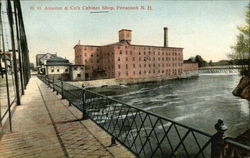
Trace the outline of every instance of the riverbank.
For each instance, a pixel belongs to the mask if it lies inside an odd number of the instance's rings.
[[[114,79],[116,78],[108,79],[102,79],[98,80],[84,81],[70,82],[71,84],[79,86],[83,86],[87,88],[108,87],[106,86],[121,86],[144,83],[162,82],[164,81],[171,80],[176,80],[185,79],[196,78],[200,75],[198,75],[198,71],[192,72],[194,71],[188,71],[190,72],[183,73],[183,75],[179,77],[177,76],[165,78],[164,77],[152,78],[146,78],[128,79]]]
[[[235,89],[234,89],[232,93],[233,93],[234,96],[237,96],[247,100],[250,101],[250,77],[248,76],[244,76],[246,77],[242,77],[239,83]]]

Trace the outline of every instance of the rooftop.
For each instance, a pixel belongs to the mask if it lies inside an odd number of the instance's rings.
[[[150,47],[161,48],[180,49],[184,49],[181,47],[170,47],[158,46],[146,45],[142,45],[130,44],[129,42],[125,41],[121,41],[119,42],[115,42],[113,43],[100,46],[94,45],[82,45],[79,43],[73,47],[75,48],[77,46],[92,47],[99,47],[108,46],[122,44],[126,43],[131,46],[142,47]],[[133,30],[126,29],[123,29],[119,30],[119,32],[124,31],[130,31],[130,32]]]
[[[163,48],[178,49],[183,49],[185,48],[179,47],[171,47],[157,46],[147,45],[143,45],[129,44],[129,42],[125,42],[131,46],[142,47],[150,47],[159,48]],[[126,43],[123,41],[119,42],[117,42],[101,46],[93,45],[81,45],[83,44],[80,45],[78,44],[74,46],[75,49],[76,46],[91,47],[100,47],[107,46],[116,45],[120,45]]]
[[[49,59],[48,59],[46,63],[46,66],[51,66],[60,65],[64,66],[65,65],[70,65],[69,59],[68,61],[67,59],[60,57],[54,57]]]

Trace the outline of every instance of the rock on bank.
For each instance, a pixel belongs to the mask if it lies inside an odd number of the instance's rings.
[[[245,76],[247,77],[242,77],[239,83],[235,89],[234,89],[232,93],[233,93],[234,96],[238,96],[244,99],[246,99],[250,101],[250,76]]]

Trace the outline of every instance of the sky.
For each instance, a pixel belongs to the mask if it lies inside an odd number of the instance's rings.
[[[103,0],[99,1],[94,0],[82,1],[84,0],[70,1],[51,0],[49,1],[31,1],[27,0],[21,2],[27,38],[28,40],[31,61],[35,63],[35,55],[39,53],[44,53],[48,52],[53,53],[57,52],[58,56],[65,57],[74,63],[74,51],[73,47],[77,44],[80,39],[80,44],[97,45],[103,45],[116,42],[118,41],[118,31],[121,29],[132,29],[132,44],[154,45],[159,46],[163,46],[163,27],[168,27],[168,39],[170,47],[179,47],[183,48],[184,59],[200,54],[207,61],[211,60],[215,61],[227,59],[227,54],[231,52],[230,47],[235,43],[238,32],[237,27],[245,24],[245,17],[246,7],[249,1],[248,0],[236,1],[164,1],[160,0],[150,1],[121,1],[115,0],[107,1]],[[123,7],[139,7],[144,6],[145,10],[141,9],[137,10],[121,10],[117,9],[118,6]],[[115,9],[113,10],[86,10],[86,7],[98,7],[102,8],[104,6]],[[47,10],[46,7],[52,7],[57,10]],[[90,13],[97,11],[109,11],[101,13]],[[147,10],[149,5],[151,9]]]

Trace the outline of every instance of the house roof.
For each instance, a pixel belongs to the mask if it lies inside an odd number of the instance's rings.
[[[75,47],[79,46],[92,47],[100,47],[102,46],[92,45],[85,45],[77,44],[73,47],[75,50]]]
[[[49,53],[45,53],[41,54],[36,54],[37,58],[38,57],[40,56],[39,60],[40,59],[44,57],[49,54],[52,56],[57,56],[56,52],[55,54]]]
[[[126,43],[131,46],[142,47],[148,47],[161,48],[165,48],[180,49],[184,49],[180,47],[169,47],[159,46],[145,45],[140,45],[130,44],[128,41],[124,40],[122,41],[113,43],[100,46],[90,45],[76,45],[74,48],[77,46],[81,46],[92,47],[101,47],[108,46],[117,45],[121,45],[125,43]]]
[[[48,59],[46,63],[46,66],[52,66],[59,65],[63,66],[66,65],[64,66],[69,65],[72,63],[68,62],[70,61],[66,59],[61,57],[53,57],[49,59]]]
[[[119,30],[119,32],[124,31],[128,31],[132,32],[132,30],[126,29],[123,29]]]
[[[145,47],[149,47],[160,48],[168,48],[179,49],[183,49],[185,48],[177,47],[170,47],[158,46],[144,45],[135,45],[131,44],[131,46]]]

